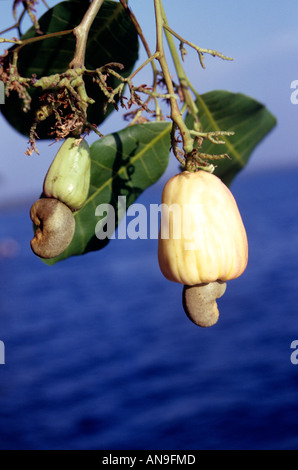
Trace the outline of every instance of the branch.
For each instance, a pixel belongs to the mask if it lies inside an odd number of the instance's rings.
[[[1,38],[0,36],[0,43],[4,43],[4,42],[17,44],[21,44],[22,42],[22,41],[15,39],[9,39]]]
[[[198,116],[198,109],[192,97],[188,87],[187,77],[182,66],[175,46],[173,37],[167,29],[168,23],[165,12],[162,5],[162,12],[166,37],[171,54],[177,74],[179,81],[184,100],[187,106],[189,111],[192,115],[195,121],[196,125],[200,126],[199,125]]]
[[[92,0],[92,1],[80,24],[75,28],[74,28],[73,32],[76,38],[76,47],[75,54],[72,60],[69,65],[69,68],[78,68],[84,66],[85,58],[86,46],[90,29],[93,22],[96,16],[104,1],[105,0]]]
[[[159,52],[159,56],[157,58],[160,64],[163,74],[166,85],[170,96],[171,116],[172,120],[179,129],[183,142],[183,148],[186,155],[193,151],[193,147],[194,141],[191,136],[189,131],[183,119],[177,103],[177,101],[173,84],[165,55],[163,43],[163,33],[164,23],[162,15],[162,8],[160,0],[154,0],[156,21],[156,52]]]
[[[66,31],[55,32],[43,35],[30,38],[23,40],[18,42],[19,46],[14,49],[14,52],[18,53],[21,48],[25,46],[34,42],[40,41],[54,37],[61,36],[69,34],[73,32],[73,30],[64,30]]]
[[[148,57],[148,62],[151,62],[153,73],[153,90],[156,90],[157,86],[158,71],[156,67],[155,63],[152,59],[156,58],[156,53],[152,55],[150,48],[145,38],[141,27],[136,17],[127,4],[127,0],[120,0],[121,4],[127,13],[135,27],[142,43],[144,47]],[[161,117],[161,110],[157,99],[155,99],[155,112],[158,121]],[[144,67],[147,63],[147,60],[143,65]],[[149,97],[148,102],[152,99]],[[141,69],[139,67],[138,71]],[[137,71],[136,73],[133,75],[136,75]]]
[[[19,35],[21,36],[20,28],[21,22],[26,12],[26,8],[24,8],[19,18],[16,22],[15,24],[10,27],[7,28],[0,32],[0,36],[1,35],[15,28],[19,29],[18,30]]]
[[[224,55],[221,53],[211,49],[206,49],[198,47],[198,46],[191,42],[183,38],[172,29],[168,24],[164,24],[164,28],[168,31],[178,39],[180,40],[180,48],[182,56],[182,60],[183,59],[186,52],[184,49],[183,45],[186,44],[193,48],[194,49],[198,52],[199,58],[202,68],[206,68],[205,67],[203,60],[203,54],[206,53],[210,54],[214,57],[216,56],[222,58],[223,60],[227,60],[231,61],[234,59]]]

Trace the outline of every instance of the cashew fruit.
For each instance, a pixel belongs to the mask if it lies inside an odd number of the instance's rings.
[[[248,246],[246,232],[235,200],[232,194],[225,184],[217,176],[202,170],[192,172],[184,171],[174,176],[166,183],[162,195],[162,202],[161,225],[158,246],[158,258],[161,271],[168,280],[190,286],[218,281],[226,281],[236,278],[242,274],[246,267],[248,259]]]
[[[56,198],[65,204],[73,211],[80,209],[84,204],[87,198],[89,190],[91,165],[90,152],[88,143],[84,140],[69,137],[64,142],[59,149],[46,175],[43,186],[43,192],[46,198]]]

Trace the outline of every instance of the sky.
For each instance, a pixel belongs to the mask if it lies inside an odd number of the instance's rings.
[[[249,95],[262,103],[276,116],[278,123],[274,129],[254,151],[244,171],[267,171],[273,168],[290,168],[298,165],[298,104],[291,103],[291,83],[298,78],[298,33],[297,29],[298,3],[294,0],[251,0],[247,3],[234,0],[162,0],[170,26],[184,38],[204,48],[212,48],[234,58],[233,62],[224,61],[219,58],[205,56],[206,69],[201,69],[196,52],[189,49],[185,59],[184,68],[192,84],[199,94],[220,88]],[[27,138],[16,132],[5,120],[0,113],[1,152],[0,167],[0,207],[9,202],[17,200],[35,200],[40,194],[44,177],[58,147],[49,145],[50,141],[38,142],[39,155],[26,156]],[[139,21],[153,53],[155,46],[155,29],[153,0],[130,0],[129,4]],[[120,113],[113,113],[99,129],[104,134],[120,130],[127,125]],[[0,30],[12,25],[11,0],[0,0]],[[136,77],[136,83],[151,83],[151,70],[149,66]],[[172,155],[167,173],[172,176],[177,168],[176,159]],[[140,46],[139,66],[146,58],[145,50]],[[89,145],[98,138],[95,134],[87,138]],[[45,12],[44,6],[40,0],[38,11]],[[25,31],[30,26],[30,22],[26,20],[23,27]],[[53,0],[48,0],[48,5],[53,6],[59,2]],[[168,55],[168,64],[172,67],[171,59]]]

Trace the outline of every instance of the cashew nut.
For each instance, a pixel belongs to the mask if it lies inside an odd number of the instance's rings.
[[[30,212],[30,216],[36,228],[34,237],[30,242],[32,250],[39,257],[48,259],[53,258],[59,255],[68,247],[72,240],[75,229],[75,220],[71,210],[65,204],[58,200],[53,198],[44,198],[36,201],[32,206]]]
[[[191,321],[201,327],[209,327],[214,325],[218,321],[219,313],[217,306],[216,299],[222,296],[226,289],[226,283],[221,281],[210,282],[212,283],[200,284],[192,286],[184,286],[183,291],[183,305],[185,312]]]

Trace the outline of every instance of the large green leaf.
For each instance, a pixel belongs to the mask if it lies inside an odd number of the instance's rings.
[[[234,131],[235,135],[228,137],[224,137],[226,144],[214,144],[209,141],[205,140],[200,151],[211,154],[222,154],[226,153],[230,156],[231,160],[227,159],[217,160],[213,163],[217,166],[215,173],[218,176],[228,185],[239,171],[245,166],[252,152],[259,142],[269,133],[276,123],[275,117],[267,110],[265,106],[252,98],[240,93],[236,93],[220,90],[216,90],[201,95],[197,95],[197,99],[196,103],[199,109],[198,115],[202,125],[203,132],[216,131]],[[193,117],[187,114],[186,123],[189,128],[193,127]]]
[[[138,37],[134,26],[119,2],[105,0],[90,29],[86,51],[85,66],[91,70],[111,62],[118,62],[125,66],[122,76],[129,76],[138,57]],[[22,48],[19,54],[18,65],[19,73],[25,77],[30,77],[34,74],[39,78],[47,75],[64,72],[67,68],[73,57],[75,49],[75,36],[70,34],[31,43]],[[44,34],[72,29],[79,24],[90,4],[83,1],[64,1],[50,9],[39,19],[40,28]],[[22,102],[13,91],[1,109],[8,122],[20,132],[27,135],[33,122],[36,110],[39,106],[39,98],[44,92],[36,88],[31,94],[33,99],[30,112],[24,113],[21,108]],[[104,114],[104,107],[105,97],[98,87],[90,79],[86,79],[87,94],[97,102],[88,108],[88,121],[98,126],[114,108],[111,104]],[[47,138],[49,129],[53,122],[50,117],[43,123],[39,124],[38,133],[40,138]],[[26,39],[36,36],[35,28],[31,27],[21,38]],[[110,77],[107,84],[113,88],[119,83],[115,77]]]
[[[92,163],[90,192],[85,206],[75,214],[76,226],[75,234],[71,244],[66,251],[56,258],[46,261],[47,264],[53,264],[68,257],[85,253],[103,248],[108,242],[110,238],[100,239],[96,237],[95,230],[102,228],[105,232],[104,225],[106,221],[106,213],[101,216],[96,215],[96,208],[102,204],[109,204],[110,214],[118,214],[118,220],[116,219],[115,228],[124,215],[125,211],[138,197],[143,191],[158,180],[164,172],[168,164],[169,156],[171,123],[167,122],[152,122],[128,127],[121,131],[106,136],[91,145],[91,157]],[[127,199],[118,200],[121,196]],[[122,205],[123,201],[127,204]]]

